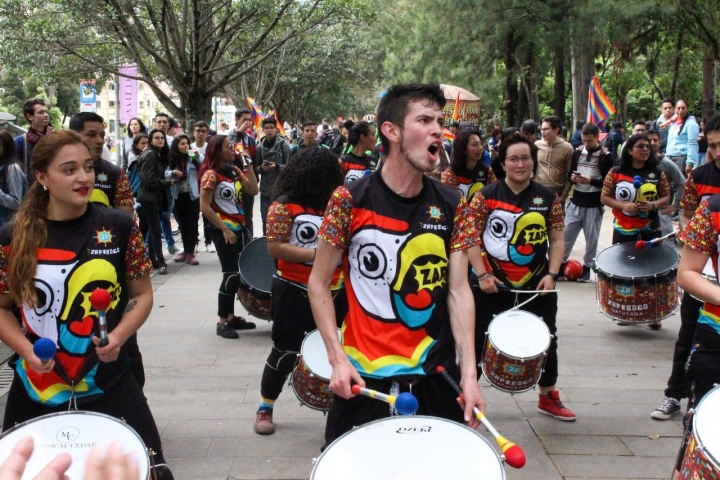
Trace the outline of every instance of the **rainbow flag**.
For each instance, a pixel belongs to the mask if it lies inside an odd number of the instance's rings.
[[[262,131],[261,124],[262,120],[265,116],[262,111],[253,98],[247,96],[246,100],[251,111],[253,125],[259,137],[262,135]]]
[[[445,140],[447,140],[451,142],[453,142],[455,138],[455,136],[448,128],[444,128],[443,136]]]
[[[287,135],[281,122],[280,122],[275,109],[272,109],[268,115],[275,118],[276,124],[278,131],[279,134],[284,137],[287,137]]]
[[[602,90],[597,76],[593,76],[589,89],[587,115],[586,122],[591,123],[598,124],[612,115],[616,112],[616,108],[612,104],[607,96]]]

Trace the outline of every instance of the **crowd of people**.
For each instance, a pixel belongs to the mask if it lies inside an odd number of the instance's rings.
[[[613,211],[613,244],[653,240],[672,232],[677,220],[685,246],[677,279],[685,291],[672,371],[663,402],[650,416],[665,421],[681,410],[680,401],[688,396],[692,407],[720,380],[720,293],[702,274],[709,260],[717,278],[717,247],[720,228],[720,117],[697,123],[685,101],[663,100],[658,120],[635,122],[627,139],[618,123],[609,134],[593,123],[581,124],[568,143],[558,116],[524,121],[520,128],[493,128],[488,137],[472,123],[452,123],[449,143],[444,125],[445,95],[438,84],[403,84],[388,88],[371,120],[306,121],[287,138],[279,134],[276,118],[265,118],[254,133],[249,109],[235,111],[235,128],[212,132],[207,122],[195,122],[191,137],[174,130],[178,122],[158,112],[150,130],[137,117],[128,122],[121,166],[109,161],[103,118],[93,113],[74,114],[67,130],[52,132],[45,102],[33,98],[22,107],[31,129],[15,139],[0,130],[0,271],[0,339],[14,349],[14,377],[2,428],[73,406],[124,418],[153,450],[158,478],[173,478],[162,457],[160,438],[142,390],[146,378],[135,334],[147,318],[153,301],[149,272],[168,273],[163,246],[174,261],[198,266],[196,253],[203,239],[206,251],[218,254],[222,279],[218,290],[216,334],[228,340],[256,325],[235,313],[240,253],[253,238],[262,234],[277,267],[271,287],[272,349],[265,364],[254,428],[258,434],[274,434],[273,409],[309,331],[319,329],[332,370],[329,386],[335,396],[327,417],[326,446],[356,426],[390,415],[386,405],[352,392],[353,384],[387,393],[412,392],[418,400],[418,412],[478,427],[474,406],[484,412],[486,404],[479,382],[478,364],[492,318],[523,301],[522,309],[541,318],[552,335],[539,385],[538,412],[563,421],[575,421],[576,415],[562,403],[558,390],[557,288],[581,229],[586,241],[578,282],[590,283],[605,206]],[[114,301],[107,313],[109,344],[100,345],[96,326],[76,321],[77,297],[97,287],[109,289]],[[59,348],[55,358],[43,363],[31,348],[39,338],[51,338]],[[35,285],[40,281],[65,295],[51,306]],[[435,372],[442,366],[463,388],[460,408],[456,392]],[[262,232],[253,232],[252,209],[258,194]],[[177,220],[183,249],[175,248],[170,215]],[[661,329],[660,319],[650,319],[650,328]]]

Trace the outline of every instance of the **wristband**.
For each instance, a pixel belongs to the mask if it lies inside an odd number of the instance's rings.
[[[559,276],[557,273],[554,273],[550,272],[546,275],[552,276],[550,277],[556,282]]]
[[[478,281],[482,281],[487,278],[488,278],[490,274],[489,272],[486,272],[478,276]]]

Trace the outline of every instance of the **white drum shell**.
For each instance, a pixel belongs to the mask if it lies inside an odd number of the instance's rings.
[[[551,339],[550,331],[542,319],[529,312],[517,310],[510,310],[502,313],[494,317],[488,328],[488,334],[490,341],[495,348],[507,356],[518,359],[533,358],[547,351],[550,345]]]

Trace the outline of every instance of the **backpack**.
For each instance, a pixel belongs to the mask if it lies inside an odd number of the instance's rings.
[[[126,174],[131,187],[132,195],[135,197],[137,197],[139,189],[141,183],[140,176],[140,159],[136,159],[128,168]]]

